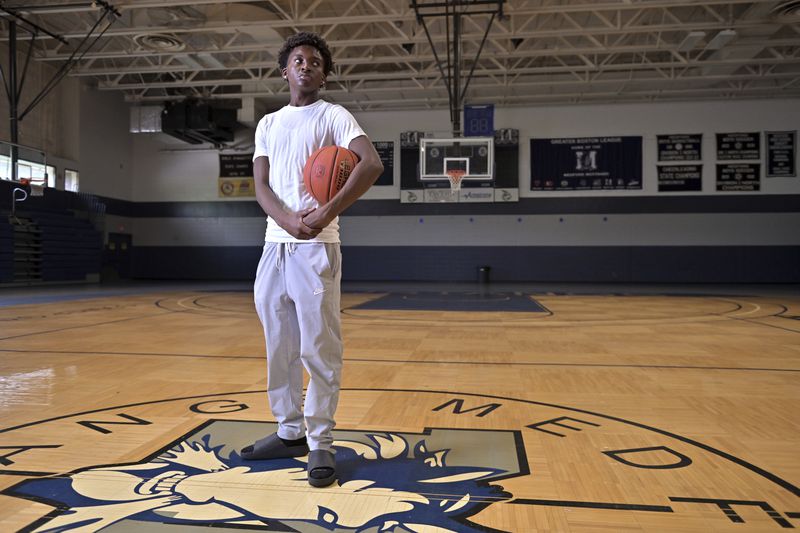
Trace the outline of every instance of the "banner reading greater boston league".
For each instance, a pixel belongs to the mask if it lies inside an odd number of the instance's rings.
[[[531,190],[593,190],[642,189],[642,137],[638,136],[615,137],[562,138],[552,139],[531,139]]]

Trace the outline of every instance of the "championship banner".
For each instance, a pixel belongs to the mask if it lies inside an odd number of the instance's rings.
[[[381,186],[387,185],[390,186],[394,184],[394,141],[373,141],[373,144],[379,156],[384,168],[383,172],[376,181],[374,185]]]
[[[253,174],[252,153],[248,154],[219,154],[218,197],[255,197],[255,191]]]
[[[531,190],[621,190],[642,189],[642,136],[637,136],[617,137],[530,139],[531,175]]]
[[[738,132],[736,133],[716,133],[717,147],[717,160],[760,160],[760,132]]]
[[[717,173],[716,190],[728,192],[733,191],[744,191],[751,192],[760,190],[760,164],[756,163],[730,163],[728,164],[717,164]]]
[[[766,132],[766,177],[797,177],[796,164],[797,151],[796,150],[796,131],[780,131],[776,132]]]
[[[702,191],[702,165],[660,165],[657,167],[658,181],[658,192],[698,191]]]
[[[495,178],[493,199],[495,203],[508,202],[519,202],[519,130],[512,128],[501,128],[495,130],[494,135]]]
[[[669,134],[667,135],[657,135],[658,159],[659,162],[698,161],[702,159],[701,153],[702,147],[702,134]]]

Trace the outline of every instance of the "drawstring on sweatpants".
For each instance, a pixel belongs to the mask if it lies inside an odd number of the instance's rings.
[[[292,242],[287,243],[278,243],[279,251],[276,255],[276,263],[275,268],[280,271],[284,262],[284,252],[292,255],[296,252],[296,243]]]

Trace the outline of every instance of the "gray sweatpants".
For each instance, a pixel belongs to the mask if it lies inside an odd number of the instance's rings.
[[[263,327],[266,341],[268,369],[268,396],[272,412],[279,425],[278,436],[285,439],[299,439],[306,433],[310,449],[330,450],[332,446],[332,432],[339,394],[343,353],[340,322],[341,245],[328,243],[276,243],[266,242],[258,267],[254,289],[255,306]],[[304,406],[302,400],[304,367],[310,378]]]

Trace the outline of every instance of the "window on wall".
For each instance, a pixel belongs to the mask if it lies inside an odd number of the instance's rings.
[[[79,175],[78,171],[67,169],[65,169],[65,190],[73,192],[79,192]]]
[[[47,184],[46,182],[47,187],[55,188],[56,184],[56,167],[49,165],[46,168],[47,174],[46,178]]]
[[[17,180],[24,179],[28,179],[32,185],[53,187],[55,184],[55,167],[25,160],[21,158],[17,160]],[[12,176],[11,157],[4,155],[0,155],[0,179],[11,180]]]

